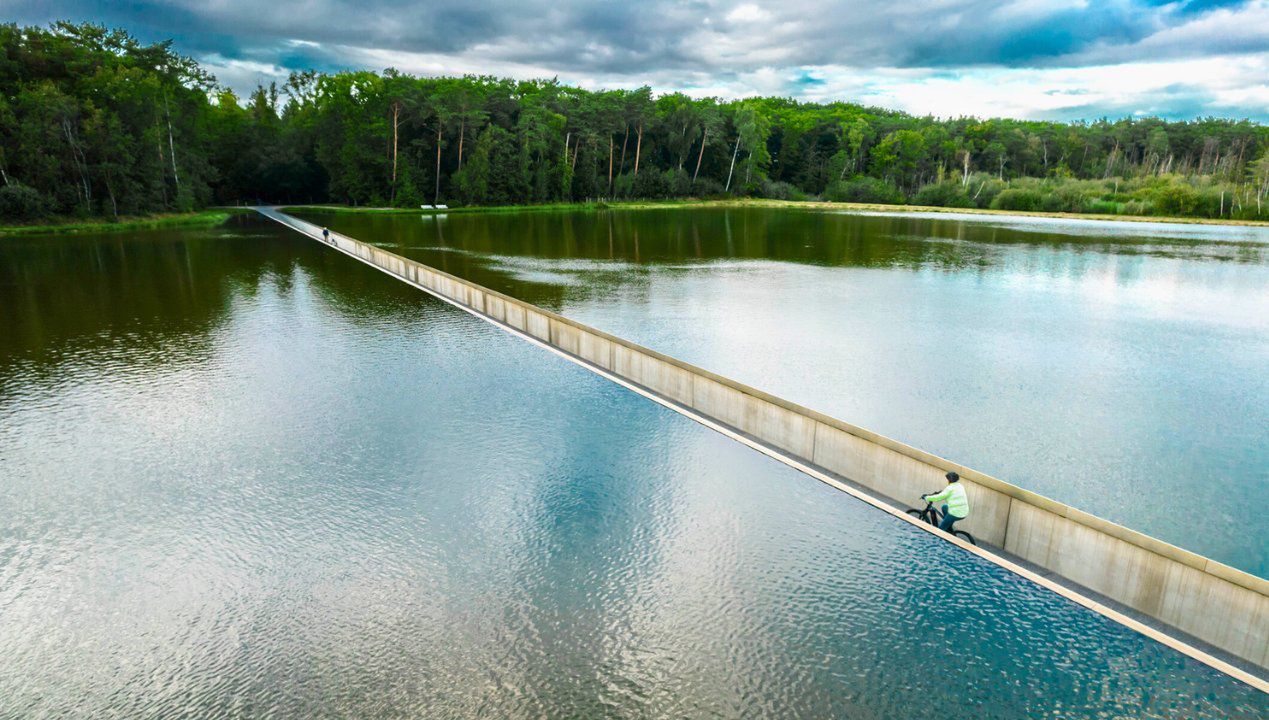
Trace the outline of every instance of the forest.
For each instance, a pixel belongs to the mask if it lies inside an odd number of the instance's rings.
[[[485,76],[415,77],[395,71],[299,72],[241,98],[168,42],[143,44],[123,30],[58,22],[50,27],[0,26],[0,219],[17,223],[49,218],[125,217],[247,203],[344,203],[357,206],[490,205],[673,198],[755,197],[1041,211],[1269,220],[1269,127],[1249,120],[1210,118],[1182,121],[1141,118],[1064,123],[1003,119],[921,117],[844,102],[818,104],[772,97],[725,100],[653,93],[651,89],[590,91],[547,80],[522,81]]]

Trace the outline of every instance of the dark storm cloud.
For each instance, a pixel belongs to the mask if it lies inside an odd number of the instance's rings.
[[[396,68],[426,74],[482,73],[539,77],[556,75],[571,83],[630,87],[647,83],[658,89],[729,95],[776,93],[816,99],[866,97],[918,112],[1002,112],[1073,117],[1146,111],[1170,115],[1209,108],[1231,108],[1230,114],[1263,115],[1269,88],[1257,73],[1269,63],[1269,0],[847,0],[641,0],[302,0],[143,0],[124,2],[73,0],[0,0],[4,20],[41,24],[60,19],[125,27],[146,42],[172,37],[180,51],[204,61],[223,83],[241,90],[282,77],[291,69]],[[1034,88],[1035,104],[981,105],[992,85],[976,89],[979,105],[952,91],[935,104],[924,89],[952,77],[968,88],[997,69],[1051,83],[1082,69],[1143,64],[1209,66],[1211,89],[1191,82],[1171,95],[1146,89],[1157,85],[1148,68],[1123,73],[1086,106],[1055,109],[1039,100],[1045,88]],[[1072,82],[1063,81],[1061,97],[1074,99]]]
[[[498,60],[586,72],[634,74],[671,69],[722,69],[740,72],[775,58],[792,65],[827,65],[917,67],[953,65],[1048,65],[1064,63],[1093,48],[1124,46],[1213,10],[1245,3],[1101,0],[1084,3],[1047,1],[1006,3],[966,0],[927,2],[792,0],[744,7],[746,2],[619,2],[588,0],[363,0],[311,0],[295,3],[248,0],[152,0],[148,2],[9,1],[7,15],[24,22],[46,22],[59,17],[126,26],[145,39],[175,37],[186,52],[263,60],[274,50],[277,61],[291,61],[282,51],[286,40],[417,53],[464,53],[478,50]],[[1207,54],[1220,48],[1200,45],[1169,48],[1169,55]]]

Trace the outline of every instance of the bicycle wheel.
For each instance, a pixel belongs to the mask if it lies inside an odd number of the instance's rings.
[[[911,516],[925,522],[929,522],[928,518],[925,515],[924,511],[917,509],[907,509],[906,513]]]
[[[976,541],[970,533],[964,531],[958,530],[953,530],[953,534],[958,537],[968,542],[972,545],[977,545]]]

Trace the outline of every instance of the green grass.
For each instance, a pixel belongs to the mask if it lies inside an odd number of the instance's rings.
[[[121,218],[117,221],[105,219],[60,219],[40,224],[0,226],[0,236],[89,233],[123,231],[169,227],[219,225],[229,218],[231,214],[240,210],[218,209],[188,213],[162,214],[146,216]]]
[[[317,211],[356,214],[450,214],[563,211],[621,209],[644,209],[668,207],[706,206],[733,203],[738,201],[718,201],[687,199],[645,200],[559,203],[491,206],[466,206],[437,210],[426,208],[359,207],[343,205],[298,205],[280,208],[284,212]]]
[[[1269,221],[1238,219],[1153,215],[1126,215],[1038,211],[1022,211],[981,208],[958,208],[954,207],[835,202],[811,202],[756,200],[743,202],[771,207],[819,207],[852,211],[885,212],[907,212],[1035,217],[1066,219],[1106,220],[1111,221],[1244,226],[1269,226]]]
[[[686,199],[559,203],[520,205],[459,207],[442,210],[408,208],[354,207],[343,205],[300,205],[285,207],[284,211],[318,211],[357,214],[446,214],[620,210],[634,210],[685,207],[763,207],[882,212],[961,213],[971,214],[1108,220],[1128,222],[1158,222],[1223,225],[1269,226],[1265,221],[1156,216],[1135,216],[1107,214],[1035,212],[929,206],[813,201],[789,201],[748,198],[708,200]],[[220,225],[234,213],[251,212],[249,208],[219,208],[197,212],[130,217],[114,221],[106,219],[56,219],[39,224],[0,226],[0,237],[30,235],[90,233],[137,230],[170,227]]]
[[[1252,220],[1218,219],[1191,217],[1117,215],[1113,214],[1039,212],[931,206],[815,201],[792,201],[749,198],[705,200],[695,199],[610,201],[606,202],[558,203],[499,206],[475,206],[452,208],[445,210],[373,207],[354,207],[343,205],[302,205],[282,208],[283,212],[301,211],[316,211],[359,214],[445,214],[599,210],[607,209],[634,210],[679,207],[766,207],[879,212],[959,213],[967,214],[1106,220],[1128,222],[1152,222],[1223,225],[1269,226],[1269,222]]]

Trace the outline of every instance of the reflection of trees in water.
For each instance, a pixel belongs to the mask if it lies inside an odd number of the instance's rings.
[[[482,254],[608,260],[654,264],[731,259],[766,259],[839,266],[874,267],[908,266],[914,263],[959,267],[976,265],[991,250],[978,245],[1054,247],[1075,251],[1190,254],[1196,252],[1215,259],[1245,258],[1247,243],[1235,240],[1162,238],[1131,234],[1131,228],[1081,235],[1046,230],[1042,224],[1023,229],[997,223],[910,216],[868,215],[762,208],[669,208],[662,210],[461,214],[441,217],[384,214],[372,215],[305,213],[308,218],[334,226],[360,239],[400,247],[443,247]],[[1263,249],[1263,243],[1251,243],[1254,248]]]
[[[366,319],[399,314],[404,304],[416,304],[423,298],[418,292],[272,223],[246,216],[220,228],[8,240],[0,248],[0,365],[19,360],[33,363],[31,370],[54,369],[68,353],[81,358],[125,347],[128,364],[200,362],[209,358],[217,331],[230,321],[235,302],[250,301],[266,290],[284,298],[292,295],[300,278],[334,312]]]
[[[216,236],[218,231],[167,231],[10,241],[0,248],[0,301],[6,308],[0,340],[0,355],[33,354],[55,350],[66,343],[89,348],[114,344],[118,335],[128,332],[131,343],[161,342],[165,336],[183,336],[188,343],[205,334],[228,304],[225,268],[234,264],[227,256],[256,252],[266,244]]]
[[[589,212],[557,211],[436,216],[306,213],[308,218],[451,273],[548,308],[560,309],[566,302],[616,291],[643,291],[650,271],[729,260],[766,260],[831,267],[987,272],[1008,266],[1025,267],[1031,272],[1056,275],[1079,274],[1101,254],[1262,263],[1264,244],[1217,240],[1142,237],[1125,228],[1101,234],[1077,235],[1046,230],[1042,224],[1022,229],[998,223],[912,216],[866,215],[763,208],[669,208],[661,210]],[[592,261],[592,266],[579,266],[566,261]]]

